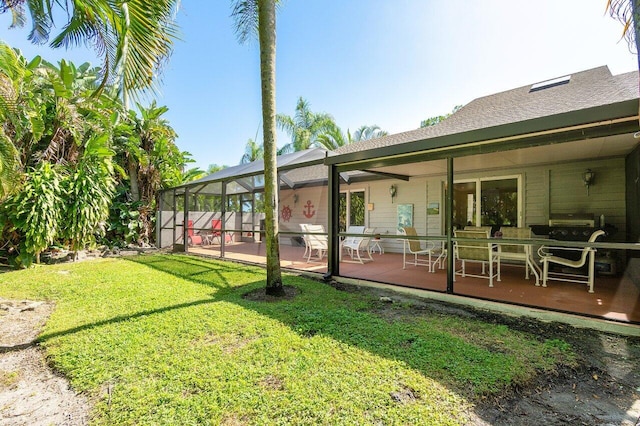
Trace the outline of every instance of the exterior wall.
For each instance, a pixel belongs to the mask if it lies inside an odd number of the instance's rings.
[[[606,223],[617,227],[618,231],[613,240],[623,241],[626,233],[625,168],[625,159],[621,157],[572,163],[537,166],[522,168],[507,168],[469,173],[457,173],[454,180],[520,175],[522,180],[522,199],[521,224],[525,227],[532,225],[547,225],[550,214],[569,213],[593,213],[596,224],[601,213],[605,215]],[[376,233],[383,235],[396,235],[396,214],[397,204],[410,203],[414,205],[414,225],[419,235],[435,236],[444,235],[444,215],[445,197],[444,188],[446,178],[444,174],[440,176],[411,178],[408,182],[396,180],[382,180],[365,184],[368,203],[374,203],[374,210],[367,212],[367,226],[376,227]],[[597,174],[588,195],[581,176],[588,167]],[[402,251],[402,244],[394,239],[382,239],[382,245],[386,251],[397,252]],[[428,203],[439,203],[439,214],[427,215]],[[390,184],[397,185],[397,195],[392,204],[389,191]]]
[[[625,173],[625,165],[624,158],[599,160],[567,164],[562,167],[551,167],[550,172],[549,186],[550,202],[550,214],[567,213],[586,213],[593,214],[597,225],[599,216],[603,213],[606,223],[616,226],[618,231],[612,240],[624,241],[626,232]],[[582,175],[588,167],[596,174],[588,195],[582,179]]]
[[[601,214],[605,215],[606,223],[617,227],[618,231],[613,240],[625,241],[626,228],[625,159],[620,157],[607,159],[519,168],[507,168],[469,173],[456,173],[455,180],[478,178],[521,175],[523,200],[521,226],[546,225],[551,214],[570,213],[592,213],[596,221]],[[365,218],[366,226],[375,228],[378,234],[389,237],[397,234],[397,204],[413,204],[413,222],[419,235],[438,236],[444,234],[444,184],[447,176],[443,175],[412,178],[408,181],[394,180],[382,180],[341,186],[341,190],[364,190],[366,203],[373,204],[373,210],[367,210]],[[326,186],[314,187],[280,191],[279,216],[280,231],[300,232],[300,223],[321,224],[328,227],[328,190]],[[189,212],[189,218],[194,221],[194,228],[210,228],[212,219],[221,217],[219,212]],[[381,244],[385,251],[402,252],[402,244],[396,238],[383,238]],[[581,176],[588,167],[597,174],[588,195]],[[241,229],[240,214],[227,213],[226,228],[231,229]],[[170,246],[173,242],[173,229],[164,229],[161,233],[160,247]],[[172,211],[163,211],[161,215],[162,227],[171,228],[173,224]],[[439,214],[427,215],[427,208],[430,203],[439,203]],[[397,188],[397,195],[392,202],[388,189],[393,183]],[[291,208],[291,217],[286,221],[281,212],[285,207]],[[281,239],[281,244],[291,244],[291,239],[285,235]],[[182,224],[182,212],[178,212],[177,225]],[[182,242],[182,235],[178,231],[177,242]],[[314,212],[313,216],[307,218],[304,213]],[[258,225],[261,216],[255,219]],[[311,208],[306,207],[309,201]]]
[[[371,182],[365,185],[366,189],[365,196],[369,203],[374,203],[374,209],[367,212],[366,223],[368,227],[375,227],[376,233],[385,236],[397,235],[397,204],[413,204],[413,223],[418,233],[424,235],[427,230],[427,216],[426,212],[427,202],[427,178],[413,178],[408,181],[392,180],[384,180]],[[380,243],[385,251],[396,252],[402,252],[402,243],[395,238],[383,238]],[[393,183],[397,188],[397,196],[392,200],[388,189]]]
[[[327,230],[328,222],[328,189],[325,185],[316,187],[303,188],[292,190],[281,190],[279,201],[279,227],[281,231],[301,232],[300,223],[323,225]],[[287,245],[292,243],[290,237],[283,235],[280,239],[281,244]],[[291,217],[287,219],[283,212],[284,208],[289,208],[291,213]],[[310,218],[304,215],[310,215],[313,214]],[[294,199],[297,195],[297,201]]]

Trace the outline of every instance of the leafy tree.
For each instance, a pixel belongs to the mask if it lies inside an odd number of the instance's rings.
[[[18,152],[10,138],[7,137],[2,128],[0,128],[0,202],[9,195],[16,186],[20,176],[19,171],[19,163]]]
[[[264,158],[264,147],[255,141],[256,140],[249,138],[245,147],[245,152],[241,159],[240,164],[245,164],[250,163],[254,161],[259,160]]]
[[[71,249],[76,252],[82,249],[88,244],[95,242],[95,234],[104,234],[105,230],[104,224],[109,217],[109,209],[115,189],[115,182],[113,178],[112,159],[113,151],[108,148],[109,134],[93,135],[87,142],[83,157],[65,182],[67,186],[65,205],[66,209],[64,213],[65,219],[62,235],[69,240]]]
[[[103,61],[100,89],[116,81],[126,93],[154,89],[154,76],[158,75],[165,61],[171,54],[173,41],[177,36],[177,27],[174,18],[180,0],[131,0],[124,2],[116,2],[108,0],[76,0],[72,2],[33,0],[0,0],[0,13],[10,12],[12,16],[12,27],[23,27],[26,23],[27,10],[32,20],[31,30],[29,40],[39,45],[49,41],[54,23],[54,17],[67,16],[67,21],[60,32],[53,37],[49,44],[52,48],[71,47],[83,44],[92,45]]]
[[[0,127],[0,201],[17,188],[23,169],[23,163],[20,156],[22,146],[43,133],[43,121],[41,117],[43,110],[38,99],[37,81],[33,74],[35,68],[40,64],[40,59],[36,58],[31,64],[18,52],[5,43],[0,41],[0,123],[3,123]]]
[[[310,103],[300,96],[296,105],[294,117],[283,114],[276,115],[277,126],[288,133],[291,138],[291,142],[283,147],[280,152],[285,153],[304,150],[314,146],[323,146],[320,136],[332,132],[339,131],[332,116],[325,113],[315,113],[310,110]]]
[[[205,177],[208,173],[197,167],[195,167],[182,172],[182,176],[181,180],[183,184],[186,183]]]
[[[342,146],[355,142],[362,141],[384,136],[388,134],[387,132],[382,130],[376,125],[368,126],[364,125],[354,132],[353,137],[348,129],[346,135],[342,133],[342,132],[338,126],[334,125],[330,130],[318,137],[319,145],[329,150],[334,150]]]
[[[276,57],[276,0],[234,0],[232,13],[239,41],[244,43],[252,35],[258,34],[260,49],[260,61],[262,101],[264,154],[265,194],[265,232],[267,263],[267,273],[266,294],[281,296],[284,295],[280,268],[278,216],[277,190],[278,186],[276,155],[277,155],[276,142],[277,138],[276,131],[275,61]]]
[[[388,132],[383,130],[377,125],[364,125],[355,131],[353,135],[352,142],[368,140],[388,135]]]
[[[210,164],[207,169],[207,174],[212,174],[224,169],[228,167],[229,166],[224,165],[212,164]]]
[[[444,115],[427,118],[420,123],[420,128],[429,127],[437,124],[449,117],[463,107],[461,106],[463,105],[458,105],[453,108],[452,112]]]
[[[157,201],[158,190],[185,183],[185,179],[197,178],[202,172],[194,169],[188,177],[184,171],[184,166],[192,161],[189,153],[180,151],[174,142],[178,136],[163,116],[169,109],[165,106],[158,106],[154,100],[147,108],[137,103],[138,114],[130,109],[126,118],[118,123],[114,140],[119,162],[128,177],[131,190],[129,199],[122,191],[117,201],[126,211],[112,212],[111,218],[130,218],[143,225],[135,227],[141,231],[135,242],[142,244],[150,243],[153,238],[153,215]]]

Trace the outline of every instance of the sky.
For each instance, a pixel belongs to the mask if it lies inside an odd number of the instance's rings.
[[[366,125],[377,125],[392,134],[418,128],[422,120],[450,112],[457,105],[463,105],[476,98],[607,64],[614,75],[639,69],[637,58],[621,38],[623,25],[605,13],[606,0],[348,0],[284,0],[277,17],[276,105],[278,112],[293,116],[298,97],[306,98],[312,111],[330,113],[344,132]],[[177,17],[181,30],[181,40],[175,43],[173,54],[163,72],[157,102],[170,108],[165,116],[178,134],[177,146],[193,155],[195,166],[205,169],[211,164],[232,166],[239,163],[249,137],[262,143],[259,56],[257,40],[241,46],[237,41],[231,16],[231,0],[183,0]],[[38,54],[52,62],[65,58],[77,64],[88,61],[98,65],[99,61],[91,51],[83,48],[53,51],[45,46],[30,45],[25,30],[9,29],[9,15],[0,15],[0,39],[21,50],[28,59]],[[287,134],[279,131],[277,144],[282,146],[290,141]]]

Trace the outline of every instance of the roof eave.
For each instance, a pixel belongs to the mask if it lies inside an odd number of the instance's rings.
[[[625,118],[634,118],[638,116],[638,98],[626,101],[553,115],[496,126],[408,142],[372,149],[330,156],[325,159],[325,165],[332,165],[355,163],[380,158],[406,155],[412,153],[447,149],[487,141],[506,139],[517,137],[524,139],[529,135],[538,135],[542,132],[570,128],[591,123],[596,123]]]

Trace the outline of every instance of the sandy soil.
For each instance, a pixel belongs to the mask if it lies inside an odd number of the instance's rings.
[[[522,389],[514,389],[504,396],[479,403],[471,414],[469,425],[605,425],[640,426],[640,339],[607,334],[590,330],[577,329],[561,324],[552,324],[521,318],[512,318],[435,302],[413,299],[411,308],[404,314],[411,315],[411,310],[434,310],[454,315],[480,318],[486,321],[500,323],[547,338],[561,338],[571,343],[579,355],[580,366],[551,376],[540,377],[537,381]],[[50,304],[30,301],[12,301],[0,299],[0,425],[87,425],[90,406],[86,398],[70,389],[67,381],[48,368],[42,350],[33,342],[54,307]],[[381,303],[381,314],[398,315],[399,310],[389,308],[397,299],[408,300],[395,293],[381,295],[386,303]],[[261,298],[255,294],[249,297]]]
[[[0,299],[0,425],[22,425],[29,426],[60,425],[69,426],[84,425],[88,423],[89,405],[85,398],[71,390],[67,381],[55,373],[48,367],[42,351],[34,341],[53,308],[49,303],[28,301],[12,301]]]

